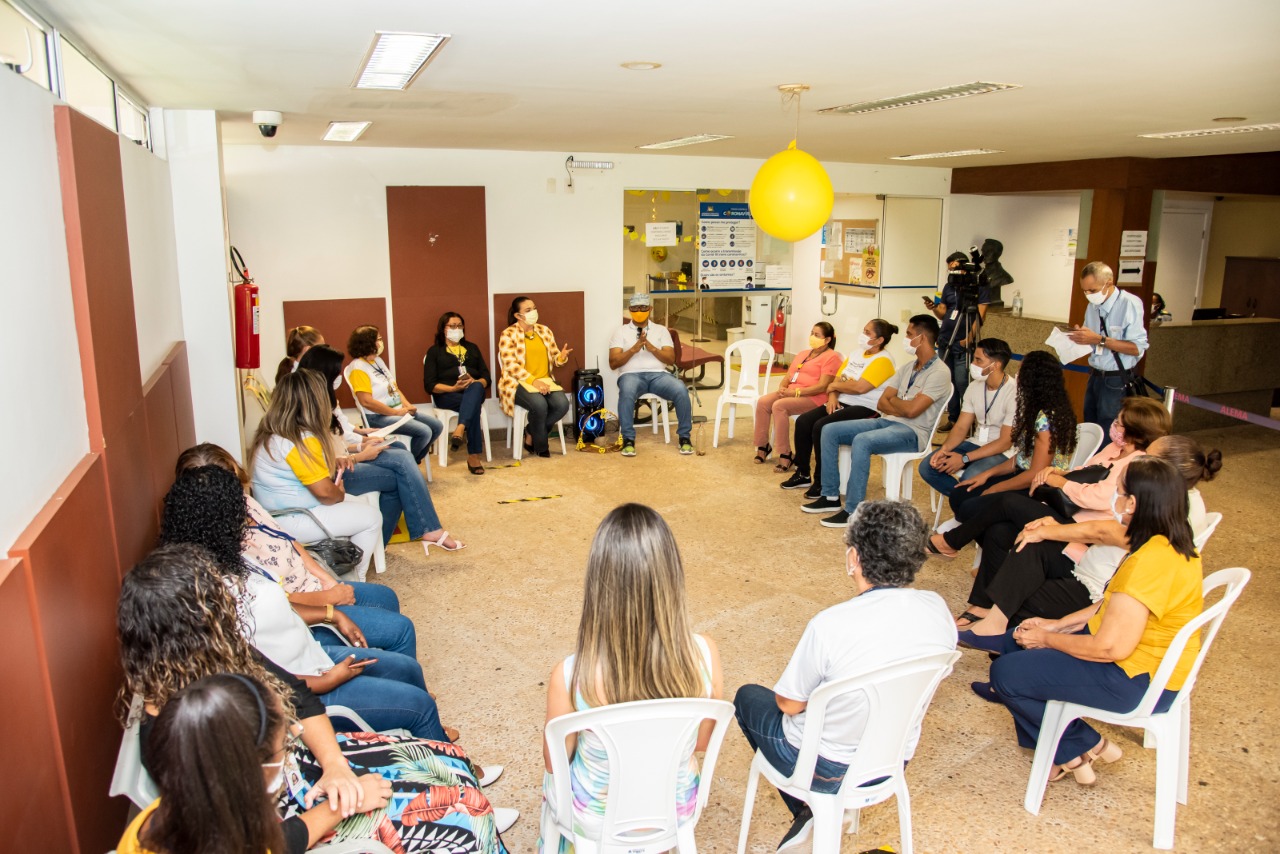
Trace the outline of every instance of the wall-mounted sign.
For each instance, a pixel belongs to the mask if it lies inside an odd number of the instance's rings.
[[[737,203],[700,203],[697,236],[699,250],[697,268],[699,288],[726,289],[739,289],[751,286],[757,277],[755,267],[756,245],[756,227],[747,204]]]
[[[1148,231],[1123,231],[1119,256],[1123,258],[1145,258],[1147,245]]]
[[[676,222],[649,222],[645,224],[647,245],[651,247],[660,246],[675,246],[679,243]]]

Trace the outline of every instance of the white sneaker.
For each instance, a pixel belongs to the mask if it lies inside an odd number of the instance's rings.
[[[497,765],[487,765],[481,767],[481,776],[478,782],[481,787],[486,787],[497,781],[504,771],[504,766],[499,764]]]
[[[504,833],[512,827],[519,817],[520,814],[518,810],[513,808],[494,808],[494,818],[497,831],[499,834]]]

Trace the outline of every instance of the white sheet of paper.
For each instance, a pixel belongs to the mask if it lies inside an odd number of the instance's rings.
[[[1055,350],[1062,364],[1067,364],[1089,354],[1092,348],[1088,345],[1074,343],[1059,327],[1054,327],[1045,343]]]
[[[676,222],[645,222],[646,232],[646,243],[649,247],[674,246],[678,244],[677,227]]]
[[[399,427],[415,416],[410,413],[406,413],[399,419],[395,422],[391,424],[374,431],[368,435],[375,438],[385,438],[395,431]]]

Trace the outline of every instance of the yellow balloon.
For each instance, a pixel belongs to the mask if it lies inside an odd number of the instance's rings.
[[[765,232],[778,239],[795,242],[811,236],[827,222],[833,209],[834,195],[830,179],[819,161],[807,153],[796,149],[794,140],[787,148],[765,161],[754,178],[749,195],[749,207],[757,225]]]

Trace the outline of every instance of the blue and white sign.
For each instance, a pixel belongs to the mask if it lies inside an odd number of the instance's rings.
[[[697,272],[699,289],[740,289],[750,287],[759,277],[755,268],[756,240],[756,228],[748,205],[743,203],[700,203],[696,238],[699,246]]]

